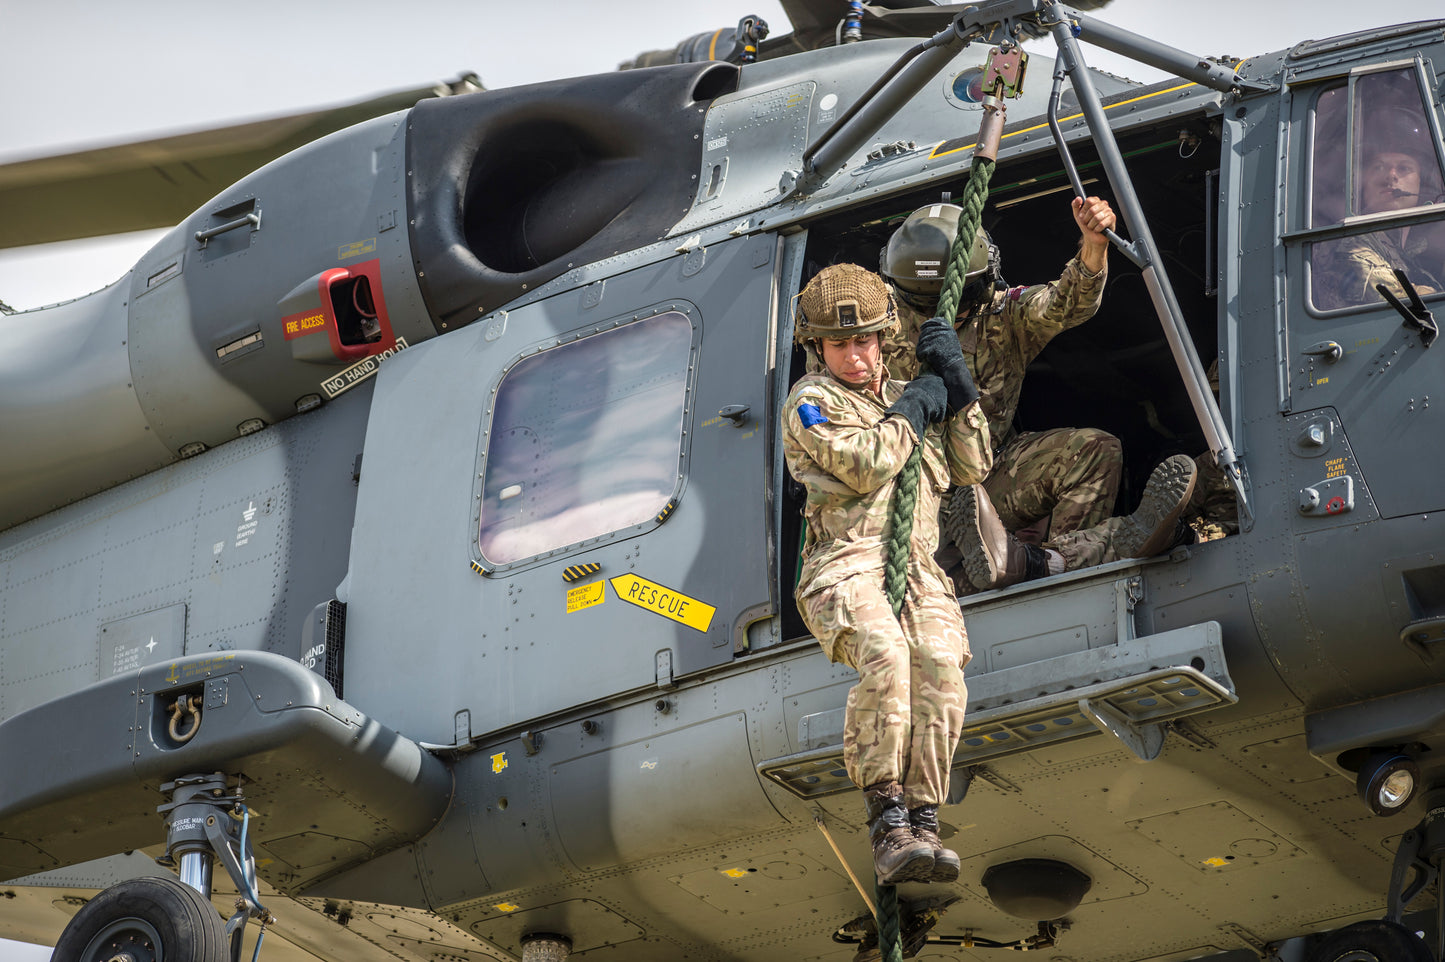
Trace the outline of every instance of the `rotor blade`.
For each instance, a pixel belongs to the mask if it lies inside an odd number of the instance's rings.
[[[475,74],[465,74],[454,81],[388,93],[354,103],[265,120],[0,165],[0,249],[171,226],[232,183],[275,158],[324,135],[368,119],[410,107],[422,99],[484,90]]]

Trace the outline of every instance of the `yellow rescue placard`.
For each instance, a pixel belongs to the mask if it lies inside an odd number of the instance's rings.
[[[679,623],[703,632],[708,630],[716,610],[712,606],[667,587],[630,574],[611,579],[611,583],[619,598]]]
[[[605,602],[605,582],[600,580],[568,589],[566,597],[566,613],[572,613]]]

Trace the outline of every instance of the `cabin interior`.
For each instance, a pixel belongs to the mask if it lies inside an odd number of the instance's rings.
[[[1207,446],[1140,272],[1121,252],[1111,249],[1103,303],[1093,319],[1056,337],[1028,367],[1015,425],[1020,432],[1070,426],[1103,428],[1121,439],[1125,463],[1114,514],[1127,513],[1136,508],[1150,472],[1164,458],[1181,453],[1196,456]],[[1199,355],[1206,369],[1216,356],[1218,344],[1215,257],[1220,140],[1214,123],[1202,115],[1120,135],[1119,145]],[[1046,149],[1022,158],[1004,158],[993,175],[982,221],[1001,251],[1002,274],[1008,287],[1054,281],[1077,248],[1079,235],[1068,208],[1073,193],[1058,154],[1046,140]],[[893,197],[810,224],[802,284],[831,263],[854,262],[876,270],[880,251],[893,231],[915,208],[941,200],[946,192],[959,199],[967,179]],[[801,532],[801,487],[786,479],[783,485],[782,558],[797,558]],[[1086,190],[1120,207],[1090,146],[1070,148]],[[784,584],[784,638],[793,639],[808,635]],[[802,349],[792,351],[789,383],[803,375],[806,359]],[[1117,231],[1128,241],[1132,236],[1121,215]]]

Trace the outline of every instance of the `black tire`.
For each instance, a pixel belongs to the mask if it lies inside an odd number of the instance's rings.
[[[1383,920],[1373,920],[1353,924],[1330,934],[1311,951],[1307,962],[1434,962],[1433,952],[1413,932],[1398,924]]]
[[[105,889],[78,912],[63,931],[52,957],[52,962],[107,962],[120,952],[128,953],[137,962],[229,962],[229,952],[224,933],[224,924],[214,907],[198,892],[173,877],[146,877],[122,882]]]

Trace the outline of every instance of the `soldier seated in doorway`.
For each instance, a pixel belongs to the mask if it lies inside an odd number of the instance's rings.
[[[955,320],[951,318],[969,371],[981,392],[995,448],[995,466],[984,486],[1005,527],[1012,532],[1042,522],[1048,533],[1059,534],[1096,525],[1109,516],[1117,494],[1122,464],[1121,443],[1111,434],[1095,428],[1059,428],[1037,432],[1019,432],[1013,429],[1026,369],[1055,336],[1090,319],[1099,308],[1107,275],[1107,230],[1113,227],[1116,217],[1107,201],[1092,197],[1074,201],[1070,211],[1081,236],[1078,254],[1069,260],[1057,281],[1025,287],[1003,287],[999,251],[986,231],[979,229],[974,237]],[[881,271],[891,282],[899,302],[900,333],[885,346],[885,361],[892,376],[907,379],[916,372],[915,348],[923,324],[937,313],[945,273],[963,210],[956,205],[941,203],[918,208],[893,234],[881,253]]]
[[[800,296],[795,334],[823,369],[799,378],[784,405],[783,443],[788,469],[806,489],[806,536],[796,597],[801,617],[829,657],[860,672],[846,703],[844,761],[851,780],[864,790],[876,873],[880,883],[956,880],[959,856],[941,845],[936,811],[947,796],[950,769],[967,702],[962,670],[970,657],[965,626],[951,586],[935,560],[940,499],[951,484],[978,484],[992,464],[988,425],[966,367],[955,365],[942,377],[931,374],[906,382],[890,378],[882,362],[882,338],[897,328],[895,305],[883,280],[860,266],[841,264],[827,267],[809,282]],[[906,592],[897,618],[884,588],[884,570],[897,478],[916,445],[922,447],[906,573]],[[930,361],[948,367],[947,353]]]
[[[1072,200],[1071,213],[1081,235],[1079,251],[1055,283],[1006,289],[1001,281],[999,252],[982,228],[974,238],[954,328],[964,361],[982,392],[995,446],[995,466],[983,484],[956,490],[943,518],[954,551],[941,554],[961,594],[1010,584],[1122,557],[1154,554],[1173,541],[1180,510],[1193,489],[1194,467],[1170,460],[1156,468],[1141,508],[1129,517],[1111,518],[1123,462],[1120,443],[1114,436],[1096,428],[1065,428],[1019,433],[1012,429],[1027,366],[1057,334],[1087,321],[1099,308],[1107,272],[1107,234],[1117,220],[1107,201],[1092,197]],[[925,323],[937,310],[944,277],[962,210],[951,203],[919,207],[893,234],[881,255],[881,272],[891,279],[900,302],[901,331],[885,348],[890,375],[906,378],[918,369],[915,357],[937,348],[924,342],[931,336],[941,342],[954,337],[943,326],[925,334]],[[1023,541],[1011,532],[1034,532]]]

